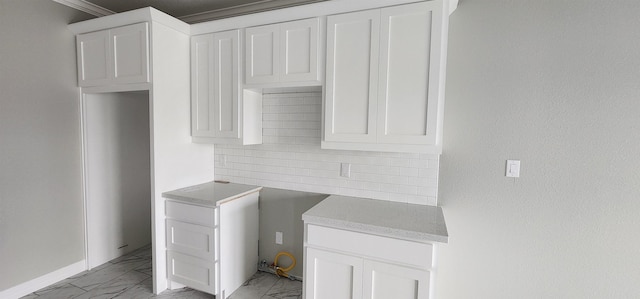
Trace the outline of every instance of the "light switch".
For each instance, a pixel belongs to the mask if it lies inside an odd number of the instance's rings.
[[[276,236],[275,241],[276,244],[281,244],[279,245],[283,244],[283,233],[281,232],[276,232]]]
[[[341,177],[350,178],[350,163],[341,163],[341,170],[340,175]]]
[[[507,160],[506,167],[506,177],[512,177],[516,178],[520,176],[520,160]]]

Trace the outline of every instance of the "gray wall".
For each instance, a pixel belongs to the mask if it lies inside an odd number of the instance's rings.
[[[4,290],[84,259],[81,184],[81,156],[78,90],[76,80],[75,45],[74,36],[65,28],[68,23],[88,18],[85,14],[51,1],[35,0],[0,0],[0,266],[0,290]]]
[[[323,194],[268,188],[263,188],[260,193],[260,217],[259,221],[260,229],[259,256],[260,260],[266,260],[270,266],[273,262],[275,257],[279,252],[284,251],[291,253],[296,260],[296,265],[289,273],[299,277],[303,277],[303,234],[304,230],[303,223],[301,219],[303,213],[327,197],[329,195]],[[283,232],[283,244],[275,244],[275,232]],[[289,257],[281,257],[278,264],[283,267],[288,267],[290,263]]]
[[[451,242],[440,250],[437,298],[636,298],[640,291],[640,121],[640,2],[627,0],[609,1],[579,0],[552,1],[498,0],[465,0],[451,17],[445,116],[444,153],[441,157],[439,201],[444,210]],[[506,158],[522,160],[521,177],[514,180],[504,176]]]

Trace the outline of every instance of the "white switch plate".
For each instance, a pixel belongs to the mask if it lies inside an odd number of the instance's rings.
[[[520,160],[507,160],[506,167],[506,177],[511,177],[518,178],[520,175]]]
[[[350,178],[350,163],[341,163],[341,170],[340,175],[341,177]]]
[[[277,244],[281,244],[279,245],[283,244],[283,233],[281,232],[276,232],[276,238],[275,243]]]

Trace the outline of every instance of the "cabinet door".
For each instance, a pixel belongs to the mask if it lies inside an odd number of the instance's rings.
[[[90,86],[107,85],[110,81],[110,60],[109,31],[106,30],[84,34],[77,35],[78,74],[79,86],[83,87]]]
[[[224,138],[241,138],[239,106],[239,62],[240,48],[239,44],[240,30],[234,30],[213,34],[213,58],[214,62],[212,88],[213,119],[211,120],[213,124],[213,136]]]
[[[379,23],[380,10],[373,10],[333,16],[329,16],[327,20],[327,50],[325,108],[325,141],[356,142],[375,142],[376,136],[377,104]]]
[[[280,75],[280,82],[303,81],[319,81],[318,62],[319,19],[319,18],[308,19],[284,23],[280,24],[280,60],[282,73]]]
[[[149,78],[148,23],[140,23],[116,28],[110,30],[110,34],[112,46],[114,64],[113,73],[113,83],[119,84],[126,83],[133,83],[150,82]]]
[[[429,299],[429,291],[430,273],[426,271],[373,261],[365,260],[364,263],[363,277],[364,299],[383,299],[387,298],[402,299]]]
[[[246,38],[245,48],[246,46],[245,61],[246,66],[245,75],[245,84],[252,84],[272,83],[278,81],[280,58],[279,49],[280,33],[278,24],[265,26],[246,28]]]
[[[310,299],[322,299],[326,298],[339,299],[358,299],[362,298],[362,286],[363,260],[360,258],[306,247],[305,281],[305,298]],[[392,296],[386,298],[396,298]]]
[[[442,32],[442,2],[433,1],[381,9],[381,25],[378,106],[378,143],[417,144],[436,144],[436,134],[440,80],[439,76]]]
[[[192,136],[201,137],[214,137],[213,122],[214,109],[213,100],[213,94],[214,52],[214,41],[213,34],[203,35],[191,37],[191,130]]]

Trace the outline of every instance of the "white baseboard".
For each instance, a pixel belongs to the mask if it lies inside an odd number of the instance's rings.
[[[86,260],[82,260],[75,263],[26,282],[23,283],[5,290],[0,291],[0,298],[5,298],[9,299],[22,297],[67,278],[86,270]]]

